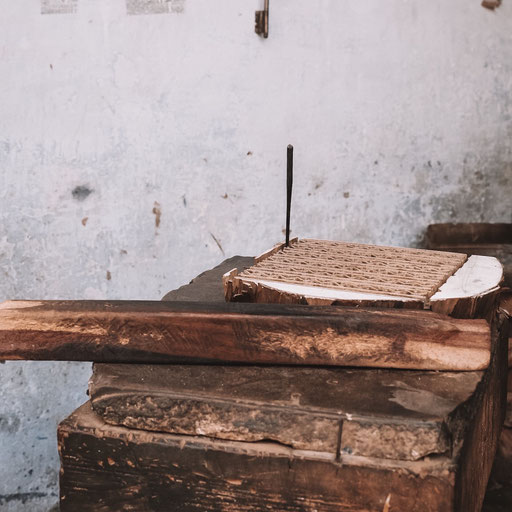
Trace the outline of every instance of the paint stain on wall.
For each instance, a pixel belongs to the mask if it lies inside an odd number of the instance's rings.
[[[486,8],[490,10],[494,10],[495,9],[501,5],[501,0],[483,0],[481,4],[484,8]]]
[[[86,226],[88,219],[88,217],[84,217],[81,222],[84,227]]]
[[[72,14],[77,12],[77,8],[78,0],[41,0],[41,14]]]
[[[156,14],[175,13],[182,13],[184,9],[185,0],[126,0],[127,14],[132,15]]]
[[[79,201],[83,201],[94,191],[85,185],[80,185],[75,187],[72,191],[72,196],[75,200]]]
[[[154,208],[153,206],[152,212],[155,216],[155,227],[158,228],[160,224],[161,220],[161,209],[160,205],[156,200],[154,203]]]

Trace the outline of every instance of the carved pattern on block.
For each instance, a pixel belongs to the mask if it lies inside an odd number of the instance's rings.
[[[392,247],[385,247],[333,241],[302,239],[259,260],[254,266],[247,269],[239,275],[240,279],[275,281],[301,285],[404,297],[426,301],[436,292],[443,283],[463,265],[467,258],[465,254]]]

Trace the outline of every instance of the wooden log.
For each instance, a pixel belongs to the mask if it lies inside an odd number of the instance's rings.
[[[480,318],[485,317],[489,320],[495,312],[503,278],[503,268],[497,258],[473,255],[468,260],[455,274],[450,277],[430,299],[430,309],[435,312],[445,314],[459,318]]]
[[[456,484],[459,488],[460,492],[456,510],[463,512],[473,510],[480,511],[485,495],[485,489],[490,475],[495,454],[498,446],[501,428],[504,422],[506,405],[507,351],[508,317],[503,313],[498,312],[492,324],[492,338],[496,341],[493,345],[492,356],[490,365],[478,387],[473,398],[478,405],[473,412],[466,417],[466,438],[461,450],[459,462],[460,466]]]
[[[311,365],[327,365],[440,370],[477,370],[486,368],[489,364],[491,339],[489,325],[483,320],[461,320],[423,311],[367,310],[327,306],[278,305],[223,303],[108,301],[11,301],[0,304],[0,359],[71,360],[79,361],[172,363],[179,362],[218,362]]]

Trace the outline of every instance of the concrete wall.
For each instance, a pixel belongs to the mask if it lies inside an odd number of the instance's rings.
[[[3,1],[0,25],[0,298],[64,298],[155,299],[232,254],[257,254],[281,239],[284,226],[286,144],[293,143],[296,149],[292,234],[386,244],[415,245],[420,241],[427,223],[443,221],[511,221],[510,200],[512,165],[512,60],[511,1],[494,12],[483,9],[479,0],[363,0],[272,0],[269,40],[254,35],[254,11],[261,8],[264,0],[41,0]],[[0,365],[0,510],[44,511],[56,502],[58,461],[55,437],[56,423],[84,400],[90,364],[19,363]]]

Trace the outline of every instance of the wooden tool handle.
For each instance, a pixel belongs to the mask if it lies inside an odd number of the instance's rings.
[[[490,358],[490,328],[484,320],[460,320],[424,311],[364,310],[331,306],[313,306],[266,304],[117,301],[11,301],[0,304],[0,359],[57,360],[138,363],[169,363],[198,362],[263,364],[360,366],[390,368],[444,370],[479,370],[488,366]]]

